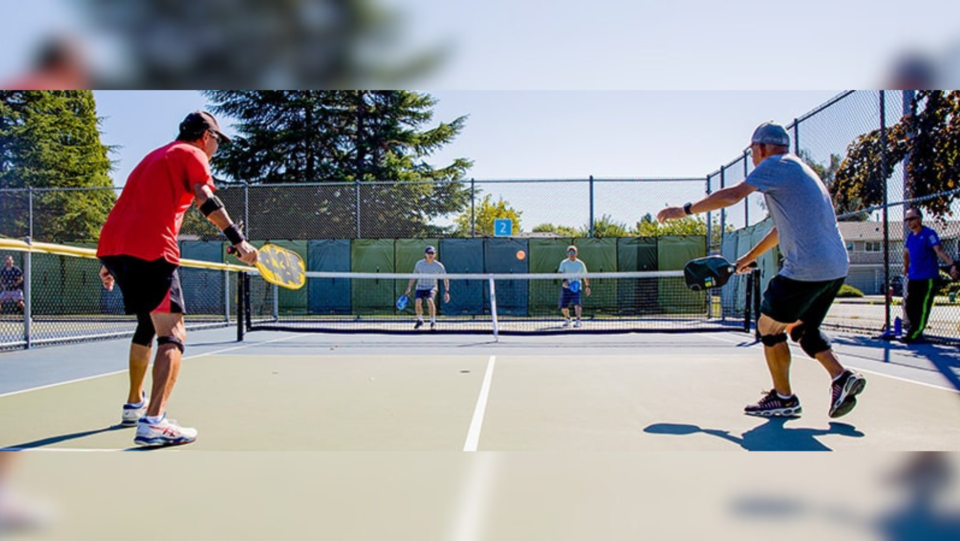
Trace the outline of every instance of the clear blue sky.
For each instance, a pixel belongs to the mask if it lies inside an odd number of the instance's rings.
[[[450,145],[431,158],[433,165],[443,166],[456,157],[466,157],[475,161],[469,176],[479,179],[536,179],[602,177],[703,177],[742,152],[754,127],[767,119],[787,123],[836,95],[839,91],[456,91],[425,91],[440,100],[435,110],[435,122],[448,121],[468,115],[464,132]],[[208,101],[197,91],[95,91],[99,114],[104,117],[102,142],[119,147],[112,157],[118,163],[113,182],[121,186],[131,170],[147,152],[174,139],[180,119],[190,111],[204,108]],[[227,118],[222,126],[228,134],[234,133]]]
[[[435,123],[467,115],[466,126],[459,138],[429,159],[434,166],[444,166],[459,156],[475,161],[469,176],[479,180],[619,178],[702,178],[735,158],[746,147],[755,125],[770,119],[786,124],[836,95],[835,91],[445,91],[428,92],[439,100],[435,110]],[[174,139],[181,117],[208,104],[198,91],[95,91],[105,144],[118,146],[112,157],[116,162],[114,183],[120,186],[145,153]],[[589,221],[585,183],[551,195],[551,202],[544,203],[543,192],[532,186],[481,185],[483,191],[505,199],[516,209],[523,210],[522,223],[525,231],[542,222],[580,227]],[[610,214],[615,220],[630,224],[649,212],[703,196],[704,184],[604,187],[596,191],[597,215]],[[222,127],[229,135],[234,133],[229,119],[222,119]],[[754,208],[752,222],[763,212]]]

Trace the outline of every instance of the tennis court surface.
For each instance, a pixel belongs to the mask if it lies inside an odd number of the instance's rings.
[[[838,336],[835,345],[844,363],[865,373],[869,382],[857,408],[845,418],[829,419],[827,374],[813,361],[795,349],[792,383],[805,411],[799,419],[763,419],[742,415],[742,407],[770,386],[760,346],[742,332],[620,335],[502,336],[498,343],[485,336],[445,336],[441,333],[396,336],[331,334],[250,333],[245,342],[235,342],[229,329],[191,332],[184,363],[169,411],[170,416],[201,431],[199,440],[181,451],[568,451],[879,450],[915,451],[960,450],[960,363],[954,347],[928,344],[909,347],[851,336]],[[125,339],[8,353],[0,358],[0,447],[20,449],[122,450],[132,447],[132,431],[115,427],[127,384]]]
[[[399,335],[254,332],[238,343],[233,329],[193,331],[169,414],[200,433],[195,444],[146,452],[112,453],[133,448],[133,430],[116,427],[126,387],[126,339],[43,348],[0,355],[0,447],[27,451],[15,454],[14,487],[55,511],[49,527],[27,533],[25,539],[79,539],[168,538],[169,530],[143,527],[159,518],[182,539],[293,539],[308,533],[324,539],[606,539],[675,538],[763,539],[787,526],[786,539],[883,539],[903,520],[933,520],[915,505],[896,499],[906,488],[886,482],[895,472],[914,471],[916,457],[941,456],[948,473],[958,470],[957,453],[900,453],[895,451],[956,451],[960,447],[959,364],[955,348],[932,345],[905,346],[852,336],[835,336],[843,362],[865,373],[869,383],[856,410],[839,420],[827,418],[827,375],[813,362],[795,350],[793,385],[805,408],[801,419],[765,419],[743,416],[742,407],[769,386],[760,348],[747,333],[502,336],[423,334]],[[743,451],[838,451],[834,453],[752,453]],[[957,515],[948,513],[942,523],[953,533]],[[929,494],[906,492],[908,497],[927,503]],[[957,483],[947,483],[947,494],[957,495]]]

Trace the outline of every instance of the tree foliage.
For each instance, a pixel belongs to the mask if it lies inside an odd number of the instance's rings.
[[[922,91],[917,94],[915,105],[918,112],[906,116],[886,130],[886,140],[882,142],[879,129],[860,136],[847,148],[847,154],[836,173],[833,197],[842,204],[861,208],[882,204],[884,187],[896,164],[906,161],[907,189],[914,197],[924,197],[957,189],[957,172],[960,168],[960,91]],[[958,196],[954,193],[917,203],[934,216],[951,215],[950,205]],[[883,173],[881,161],[884,147],[887,154],[887,172]]]
[[[475,206],[475,231],[477,236],[494,236],[494,222],[498,219],[510,219],[512,223],[512,234],[517,234],[521,232],[521,219],[522,211],[515,210],[501,197],[494,203],[492,194],[488,194]],[[468,209],[460,214],[455,220],[455,236],[469,237],[474,230],[471,224],[471,211]]]
[[[610,215],[603,215],[601,218],[594,220],[592,236],[595,238],[611,238],[631,236],[627,224],[614,220]],[[581,228],[579,232],[581,237],[591,237],[591,230],[588,224]]]
[[[580,231],[573,227],[560,225],[555,225],[551,223],[546,223],[535,226],[532,230],[534,232],[542,232],[553,233],[560,237],[565,237],[574,238],[580,236]]]
[[[456,138],[465,126],[465,116],[431,126],[436,99],[428,94],[405,91],[206,91],[214,112],[236,120],[237,137],[213,158],[213,168],[228,181],[265,185],[314,183],[341,184],[306,196],[293,190],[271,190],[268,208],[278,215],[269,234],[264,230],[269,224],[258,225],[257,231],[267,238],[300,238],[304,219],[331,226],[313,233],[322,237],[341,237],[345,229],[361,236],[411,237],[437,234],[441,229],[430,224],[434,218],[464,210],[469,201],[469,189],[462,181],[472,162],[461,157],[441,167],[432,166],[426,159]]]
[[[37,191],[33,198],[35,240],[51,242],[93,241],[98,238],[100,229],[116,198],[108,173],[113,168],[108,156],[109,148],[101,143],[95,101],[91,91],[0,91],[0,188],[105,188],[96,190]],[[26,196],[8,192],[0,200],[0,234],[24,237],[29,229]]]
[[[864,212],[857,213],[863,206],[861,199],[857,197],[850,199],[839,199],[835,188],[836,174],[840,168],[843,157],[837,154],[831,154],[829,160],[826,164],[822,164],[813,159],[809,151],[801,150],[798,155],[821,179],[831,196],[835,211],[840,221],[864,221],[869,218],[869,214]]]

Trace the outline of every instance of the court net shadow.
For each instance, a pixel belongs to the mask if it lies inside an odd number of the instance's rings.
[[[704,434],[722,439],[749,451],[831,451],[833,450],[818,439],[823,436],[834,435],[859,438],[865,435],[850,424],[830,422],[830,429],[800,428],[789,428],[785,426],[787,422],[797,420],[792,418],[774,417],[765,419],[764,423],[738,436],[726,430],[703,428],[696,425],[686,424],[659,423],[650,425],[644,429],[645,433],[661,435],[684,436],[699,434]]]

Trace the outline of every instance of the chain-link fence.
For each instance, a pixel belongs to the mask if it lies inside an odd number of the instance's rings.
[[[499,207],[514,211],[514,235],[574,237],[644,237],[652,234],[643,228],[664,205],[692,201],[739,182],[755,168],[749,149],[744,149],[717,170],[702,177],[661,179],[647,178],[619,179],[592,178],[562,179],[465,180],[457,182],[325,182],[291,185],[266,185],[222,184],[217,192],[234,220],[241,221],[250,240],[448,238],[493,236],[491,217]],[[867,318],[854,310],[836,324],[874,333],[887,323],[886,313],[899,311],[897,294],[903,269],[903,206],[912,203],[905,194],[905,173],[902,164],[891,164],[886,190],[890,204],[869,209],[837,207],[851,262],[848,284],[862,291],[869,306],[881,306],[885,318]],[[794,150],[831,186],[850,147],[861,135],[899,122],[910,103],[910,93],[849,90],[787,124]],[[0,236],[55,243],[94,242],[96,233],[67,220],[59,206],[64,196],[89,198],[89,207],[100,208],[116,199],[119,189],[33,189],[0,189]],[[768,217],[762,194],[754,194],[735,206],[708,214],[703,221],[712,252],[730,254],[730,234],[759,224]],[[194,209],[190,210],[181,231],[183,239],[221,240],[221,234]],[[960,239],[960,221],[927,220],[940,234],[946,252],[956,258]],[[960,332],[946,315],[943,322],[930,327],[944,337],[960,338]],[[956,297],[946,288],[936,302],[951,305]]]

